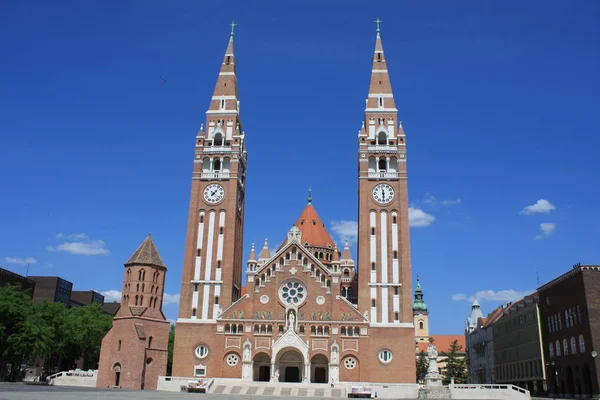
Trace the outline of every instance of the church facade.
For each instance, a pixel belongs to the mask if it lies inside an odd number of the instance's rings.
[[[358,264],[353,259],[347,242],[339,248],[327,231],[310,198],[297,219],[291,219],[289,231],[282,232],[283,244],[271,255],[266,243],[257,257],[254,244],[244,272],[242,268],[242,253],[247,165],[246,138],[240,118],[233,33],[230,37],[204,124],[196,136],[189,213],[179,309],[174,346],[173,375],[183,377],[244,379],[250,381],[319,383],[359,382],[415,384],[415,330],[413,321],[406,165],[406,138],[399,120],[378,27],[373,58],[369,91],[357,145],[358,177]],[[242,286],[242,273],[246,275],[246,285]]]

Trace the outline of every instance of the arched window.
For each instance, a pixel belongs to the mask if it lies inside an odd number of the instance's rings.
[[[570,341],[571,347],[571,354],[575,354],[577,353],[577,349],[576,340],[574,337],[571,337]]]
[[[192,316],[195,317],[196,317],[196,308],[193,308],[192,311]]]
[[[147,348],[151,348],[152,341],[153,337],[151,336],[149,336]]]
[[[135,297],[135,301],[134,305],[137,306],[138,304],[138,300],[139,298],[137,294]]]
[[[584,353],[586,350],[584,337],[581,333],[579,336],[579,351],[580,353]]]
[[[399,289],[396,285],[394,288],[394,295],[398,295],[399,293]]]
[[[372,305],[370,306],[375,307],[376,305],[376,300],[373,298],[371,301],[371,302]]]
[[[568,355],[569,353],[569,348],[567,338],[563,339],[563,355]]]
[[[381,171],[386,171],[387,169],[387,160],[384,158],[380,158],[378,162],[378,169]]]
[[[373,261],[371,264],[371,270],[374,271],[376,270],[376,265]]]
[[[305,332],[305,330],[304,326],[300,326],[299,328],[299,332],[302,336]],[[282,326],[281,326],[282,328],[284,327]]]
[[[370,157],[368,161],[368,172],[375,172],[376,170],[376,161],[374,157]]]
[[[397,219],[396,215],[393,215],[393,224],[396,224],[397,223]]]
[[[256,323],[254,326],[254,332],[255,334],[259,333],[259,327]]]
[[[221,160],[218,158],[216,158],[213,162],[213,170],[216,171],[220,171],[221,169]]]
[[[140,286],[140,285],[138,282],[136,285],[136,292],[139,292]]]
[[[324,327],[321,326],[317,327],[317,336],[323,336],[323,328]]]
[[[328,336],[329,334],[329,328],[330,327],[326,326],[324,328],[324,335]]]
[[[346,287],[342,287],[341,293],[343,297],[346,297],[347,293],[346,291]]]
[[[353,290],[350,286],[347,290],[347,297],[352,298],[353,296]]]
[[[419,329],[424,329],[424,323],[425,322],[421,321],[419,323]],[[397,316],[397,313],[396,314]]]
[[[140,298],[140,304],[138,305],[142,306],[143,304],[143,295],[141,295]]]
[[[354,328],[352,327],[348,327],[347,332],[348,336],[354,336]]]
[[[343,272],[343,276],[347,278],[348,276],[349,278],[349,270],[347,269],[346,268]]]
[[[345,327],[341,327],[341,334],[342,336],[346,336],[346,329]]]
[[[399,313],[397,312],[395,312],[395,321],[398,321],[399,319]]]
[[[131,269],[128,269],[127,272],[127,280],[130,280],[131,278]]]
[[[217,132],[214,136],[213,141],[213,145],[216,146],[222,146],[223,142],[223,135],[219,132]]]
[[[158,297],[157,299],[157,296],[154,300],[154,308],[156,308],[157,304]]]
[[[142,283],[141,290],[143,293],[145,290],[145,285],[146,284]]]
[[[396,259],[398,258],[398,253],[399,252],[395,251],[393,253],[393,258]]]
[[[549,343],[549,357],[554,357],[554,347],[553,343]]]
[[[153,298],[151,295],[149,302],[149,307],[152,307],[153,305]]]
[[[557,340],[556,339],[555,346],[555,352],[556,356],[561,356],[560,342]]]
[[[219,304],[219,296],[215,296],[214,304],[217,305]]]
[[[142,279],[142,270],[138,271],[138,281],[141,281]]]
[[[387,135],[384,131],[380,131],[378,134],[377,139],[377,144],[380,145],[386,145],[387,143]]]
[[[118,342],[118,351],[122,350],[121,349],[121,345],[122,343],[120,339]]]

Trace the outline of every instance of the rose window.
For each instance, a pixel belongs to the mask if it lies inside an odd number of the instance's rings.
[[[355,368],[357,364],[357,360],[353,357],[348,357],[344,360],[344,364],[345,368],[350,370]]]
[[[226,359],[227,364],[232,367],[238,364],[239,358],[236,354],[230,354]]]
[[[288,304],[292,304],[296,305],[301,303],[305,300],[306,296],[306,289],[303,284],[297,281],[289,281],[282,286],[280,290],[280,297],[283,302]]]

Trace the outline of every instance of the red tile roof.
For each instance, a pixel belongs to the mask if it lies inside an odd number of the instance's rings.
[[[335,243],[327,231],[323,223],[311,203],[309,203],[305,208],[295,224],[302,233],[302,244],[307,243],[311,246],[326,247],[330,246],[333,250]]]
[[[439,353],[447,353],[450,349],[450,345],[456,340],[461,347],[462,345],[460,352],[463,353],[466,351],[466,341],[464,335],[429,335],[434,338],[434,343]],[[429,342],[418,342],[418,351],[421,352],[421,351],[426,352]]]

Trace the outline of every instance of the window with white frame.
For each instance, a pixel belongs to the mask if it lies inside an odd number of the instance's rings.
[[[386,349],[379,351],[379,360],[384,363],[388,363],[392,361],[393,355],[391,351],[387,349]]]
[[[205,358],[208,355],[209,351],[207,346],[203,345],[198,345],[200,346],[196,347],[195,352],[196,357],[200,358],[201,359]]]

